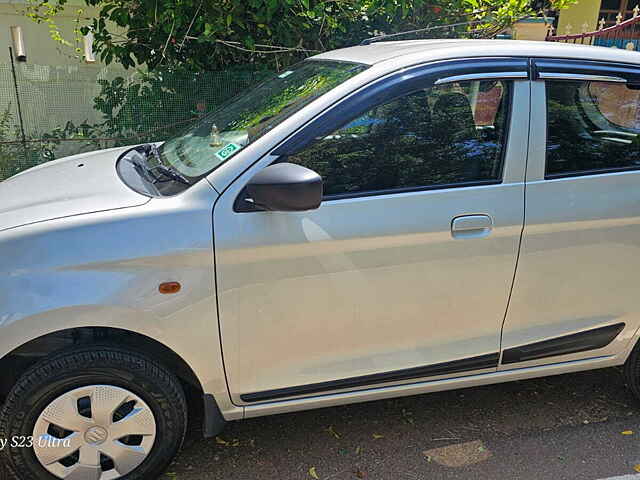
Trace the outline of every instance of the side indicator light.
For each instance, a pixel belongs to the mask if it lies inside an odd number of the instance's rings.
[[[178,293],[181,289],[181,284],[178,282],[164,282],[166,283],[161,283],[159,286],[159,292],[162,294],[173,294]]]

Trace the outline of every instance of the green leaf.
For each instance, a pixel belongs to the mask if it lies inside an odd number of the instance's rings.
[[[247,36],[246,38],[245,36],[244,42],[245,46],[250,49],[253,50],[255,49],[255,41],[252,36]]]

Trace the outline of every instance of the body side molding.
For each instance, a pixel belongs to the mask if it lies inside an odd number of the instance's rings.
[[[497,367],[499,358],[499,352],[490,354],[430,365],[411,368],[375,374],[366,375],[331,381],[276,389],[252,393],[241,394],[240,399],[245,402],[252,402],[265,401],[294,396],[319,393],[348,388],[363,387],[378,384],[406,380],[411,380],[426,377],[465,372]]]
[[[624,328],[625,323],[619,323],[611,325],[597,328],[530,344],[506,349],[503,353],[501,364],[509,364],[555,356],[575,353],[602,348],[606,346],[613,341]]]

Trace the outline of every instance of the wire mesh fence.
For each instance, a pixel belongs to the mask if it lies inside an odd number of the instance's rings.
[[[51,160],[92,150],[152,141],[160,141],[177,133],[230,98],[263,79],[269,72],[241,69],[223,72],[184,72],[180,71],[128,72],[121,69],[78,65],[66,66],[15,64],[15,76],[10,64],[0,64],[0,181],[30,167]]]

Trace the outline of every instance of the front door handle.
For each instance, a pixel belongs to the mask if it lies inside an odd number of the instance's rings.
[[[491,232],[493,225],[491,217],[487,215],[464,215],[453,218],[451,225],[451,233],[454,238],[478,238],[488,236]]]

